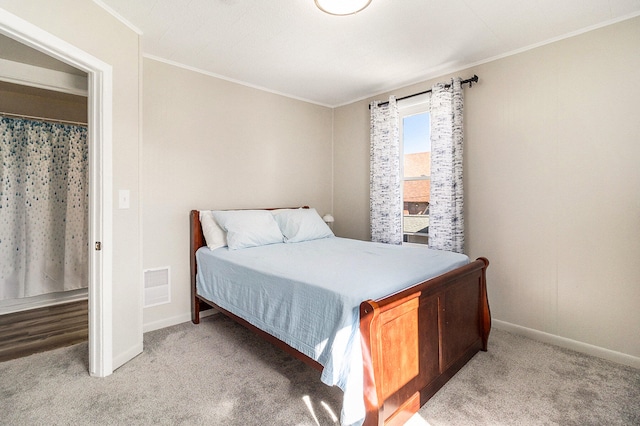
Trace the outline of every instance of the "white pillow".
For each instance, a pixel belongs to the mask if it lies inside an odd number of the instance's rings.
[[[226,232],[218,225],[213,216],[211,211],[200,211],[200,220],[203,232],[207,246],[212,250],[221,247],[227,246]]]
[[[285,238],[285,242],[290,243],[306,241],[324,238],[333,237],[333,233],[314,208],[306,209],[284,210],[275,213],[274,217]]]
[[[273,216],[269,211],[263,210],[235,210],[233,211],[213,211],[212,214],[218,224],[223,230],[227,232],[227,242],[230,250],[235,250],[239,249],[283,242],[284,238]]]

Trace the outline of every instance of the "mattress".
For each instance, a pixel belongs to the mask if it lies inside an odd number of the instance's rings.
[[[365,416],[363,396],[362,359],[359,324],[359,306],[362,301],[379,299],[469,263],[469,258],[462,254],[428,249],[422,246],[403,245],[399,246],[333,237],[297,243],[280,243],[239,250],[200,248],[196,254],[198,268],[196,282],[198,294],[279,339],[323,365],[321,379],[325,384],[339,386],[344,392],[344,396],[341,424],[360,424]]]

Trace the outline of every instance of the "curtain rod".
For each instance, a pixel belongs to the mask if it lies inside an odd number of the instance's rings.
[[[431,89],[425,91],[409,95],[396,99],[396,101],[399,101],[407,99],[424,94],[429,93],[433,92],[432,91]],[[469,83],[469,87],[472,87],[473,83],[477,83],[479,79],[478,76],[474,74],[474,76],[468,79],[464,80],[461,81],[461,85]],[[383,106],[388,105],[389,101],[385,101],[378,104],[378,106]],[[452,86],[449,84],[445,84],[445,88],[448,88]]]
[[[68,124],[82,126],[87,126],[87,123],[82,122],[78,122],[41,117],[30,116],[26,115],[15,114],[6,112],[0,112],[0,116],[11,118],[17,118],[34,120],[60,124]]]

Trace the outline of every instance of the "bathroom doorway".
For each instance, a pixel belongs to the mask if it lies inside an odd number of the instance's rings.
[[[89,356],[89,373],[93,376],[103,377],[112,374],[112,302],[111,298],[112,250],[110,246],[112,231],[112,167],[111,160],[112,132],[112,71],[111,66],[26,21],[0,9],[0,34],[87,74],[88,125],[89,195],[88,235],[89,247],[87,246],[88,268]]]
[[[0,226],[0,362],[85,341],[88,337],[88,209],[87,104],[86,87],[87,75],[4,36],[0,36],[0,59],[3,65],[0,76],[0,152],[2,159],[0,194],[0,207],[2,214]],[[60,87],[56,90],[41,89],[34,84],[46,85],[47,79],[34,77],[39,73],[59,77],[57,81],[78,80],[84,88]],[[29,73],[35,74],[27,85],[4,82],[15,70],[24,80]]]

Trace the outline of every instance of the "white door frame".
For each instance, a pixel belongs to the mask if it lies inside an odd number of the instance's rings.
[[[89,269],[89,371],[91,376],[104,377],[110,375],[113,371],[112,334],[112,175],[112,67],[98,59],[26,21],[0,8],[0,33],[88,73],[88,137],[89,159]],[[95,247],[100,242],[100,248]]]

